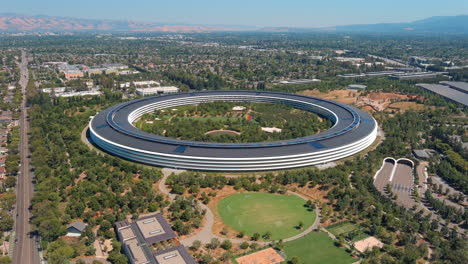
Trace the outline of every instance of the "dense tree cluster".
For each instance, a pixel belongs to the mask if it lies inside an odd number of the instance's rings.
[[[205,212],[197,208],[197,202],[192,198],[186,198],[182,196],[178,196],[174,202],[169,206],[170,216],[174,230],[181,235],[185,235],[189,234],[193,227],[196,229],[201,227],[202,220]]]
[[[90,99],[83,98],[61,99],[51,99],[41,93],[30,99],[32,106],[30,111],[31,127],[31,142],[32,162],[35,168],[36,186],[37,190],[32,201],[33,223],[36,227],[44,242],[54,242],[49,244],[47,256],[54,263],[63,263],[61,259],[85,254],[87,250],[83,252],[75,251],[67,253],[61,252],[67,250],[68,245],[57,244],[57,238],[65,234],[65,226],[74,219],[83,219],[90,228],[98,227],[97,236],[105,238],[115,238],[113,227],[115,221],[124,219],[129,213],[137,217],[140,213],[156,211],[168,203],[152,188],[152,184],[160,178],[160,171],[136,165],[107,155],[103,156],[92,151],[80,141],[80,132],[85,126],[90,116],[95,113],[95,107],[102,107],[118,102],[120,98],[114,95],[105,96],[101,98],[97,97]],[[88,228],[80,243],[91,248],[96,235]],[[57,245],[57,251],[50,246]],[[55,254],[60,258],[55,261]]]
[[[464,226],[468,226],[468,212],[461,209],[458,209],[452,206],[446,205],[444,202],[437,199],[433,197],[431,192],[432,191],[428,190],[425,193],[425,198],[426,200],[434,210],[440,214],[443,218],[455,223],[461,223],[461,222],[465,223]]]

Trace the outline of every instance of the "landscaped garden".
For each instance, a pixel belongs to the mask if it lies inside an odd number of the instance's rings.
[[[318,116],[317,114],[301,110],[282,104],[253,103],[241,102],[212,102],[195,105],[190,105],[158,110],[152,113],[145,114],[133,124],[138,128],[146,132],[162,136],[187,140],[230,143],[261,142],[290,139],[312,135],[329,129],[333,123],[329,120]]]
[[[241,193],[232,195],[220,200],[217,206],[219,214],[225,224],[238,231],[243,233],[248,236],[255,236],[256,233],[267,240],[276,240],[290,237],[299,234],[312,225],[316,217],[315,211],[311,210],[305,206],[307,202],[300,197],[293,195],[282,195],[266,193]]]

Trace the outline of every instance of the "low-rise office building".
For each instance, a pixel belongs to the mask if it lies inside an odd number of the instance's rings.
[[[98,90],[90,90],[86,91],[73,91],[69,92],[59,93],[54,96],[58,97],[67,97],[84,96],[97,96],[102,95],[102,92]]]
[[[90,76],[94,75],[98,75],[103,74],[106,69],[104,68],[93,68],[88,70],[88,75]]]
[[[357,63],[361,63],[365,62],[365,59],[363,58],[346,57],[334,57],[335,60],[341,62],[346,62]]]
[[[40,90],[44,93],[62,93],[66,91],[67,89],[67,87],[56,87],[54,88],[44,88]]]
[[[107,64],[101,65],[106,68],[111,68],[119,70],[128,69],[129,67],[129,66],[124,64],[118,63],[109,63],[111,64]]]
[[[370,72],[360,73],[346,74],[342,74],[338,75],[338,77],[345,78],[352,78],[371,77],[378,77],[391,75],[395,74],[399,74],[404,73],[401,71],[380,71],[376,72]]]
[[[83,91],[77,91],[72,89],[68,87],[59,87],[55,88],[44,88],[40,91],[51,94],[56,97],[67,97],[82,96],[86,96],[88,95],[93,96],[102,95],[102,92],[98,89],[100,88],[93,88]]]
[[[136,89],[136,93],[139,95],[144,96],[161,94],[165,94],[178,93],[180,89],[174,86],[160,86],[162,87],[158,87],[140,88]]]
[[[68,80],[72,80],[84,77],[84,72],[80,70],[69,70],[64,72],[65,78]]]
[[[360,91],[364,90],[368,87],[366,85],[352,84],[348,86],[347,89],[347,90],[351,90]]]
[[[168,223],[160,213],[149,215],[132,222],[127,220],[116,222],[116,228],[119,239],[122,243],[123,249],[131,264],[195,264],[195,262],[184,247],[175,240],[176,235]],[[154,247],[162,243],[165,245],[172,245],[161,249],[162,246]]]
[[[147,81],[135,81],[122,83],[120,84],[120,88],[128,88],[131,86],[132,82],[135,87],[150,86],[160,86],[160,82],[158,82],[153,80],[149,80]]]
[[[444,74],[447,74],[447,72],[417,72],[413,73],[405,73],[395,74],[390,76],[391,79],[402,80],[410,80],[427,79],[436,78]]]
[[[280,84],[304,84],[309,83],[318,82],[322,81],[319,79],[315,79],[316,78],[312,79],[303,79],[291,80],[287,80],[279,81]]]

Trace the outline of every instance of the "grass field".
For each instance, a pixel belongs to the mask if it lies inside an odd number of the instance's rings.
[[[287,256],[288,260],[295,256],[299,258],[300,263],[313,264],[331,263],[336,264],[350,264],[359,260],[351,257],[343,248],[339,248],[335,246],[332,239],[324,232],[312,232],[303,237],[293,241],[285,243],[284,249],[283,249]]]
[[[260,233],[261,235],[270,231],[272,240],[282,239],[293,236],[300,233],[314,222],[316,216],[315,212],[310,212],[304,207],[305,201],[299,197],[292,195],[280,195],[265,193],[242,193],[229,196],[218,202],[218,211],[224,223],[236,230],[245,232],[246,235],[251,236],[255,233]],[[296,229],[300,221],[304,224],[303,229]]]
[[[343,222],[338,224],[330,226],[326,228],[329,232],[336,236],[340,236],[339,235],[348,233],[356,229],[356,226],[353,224],[349,222]]]

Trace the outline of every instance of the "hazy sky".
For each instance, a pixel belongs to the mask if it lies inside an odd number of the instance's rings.
[[[2,0],[0,6],[0,12],[10,12],[34,15],[69,16],[73,17],[107,19],[146,21],[168,23],[210,24],[238,25],[315,27],[350,24],[412,21],[433,16],[468,14],[468,0],[325,0],[229,0],[101,0],[81,0],[77,1],[61,0]]]

